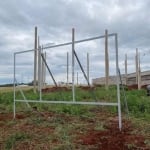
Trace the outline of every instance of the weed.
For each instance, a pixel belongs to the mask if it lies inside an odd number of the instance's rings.
[[[19,132],[14,134],[10,136],[9,136],[5,143],[5,149],[8,150],[12,149],[15,145],[17,141],[22,141],[26,139],[29,139],[29,136],[24,133],[21,133]]]
[[[102,122],[98,122],[94,129],[98,131],[101,131],[105,130],[104,123]]]
[[[135,145],[133,144],[127,144],[127,146],[128,150],[131,150],[135,148]]]
[[[126,91],[126,97],[130,114],[135,116],[136,117],[147,118],[148,121],[150,118],[150,98],[146,94],[146,90],[133,90],[131,91]],[[104,86],[100,86],[102,87],[96,87],[93,89],[85,90],[81,88],[77,87],[76,88],[76,100],[81,101],[93,101],[93,99],[97,101],[114,102],[118,101],[117,100],[116,87],[111,85],[107,91]],[[36,105],[40,112],[41,110],[52,111],[63,113],[65,113],[75,115],[80,115],[88,113],[88,110],[89,106],[84,106],[82,107],[78,106],[62,105],[58,105],[52,104],[54,105],[40,104],[36,104]],[[7,92],[1,92],[0,95],[0,108],[1,112],[8,112],[13,111],[13,106],[12,108],[13,102],[13,94],[12,90]],[[60,100],[64,100],[68,101],[72,100],[72,95],[71,90],[69,91],[59,91],[47,93],[43,93],[42,98],[42,99],[47,100],[56,100],[56,101]],[[34,100],[39,99],[39,94],[37,91],[36,95],[33,91],[33,89],[29,89],[24,91],[24,95],[25,95],[27,99]],[[24,103],[16,103],[16,107],[17,111],[21,111],[23,110],[27,111],[26,106]],[[118,111],[116,107],[107,107],[107,111],[108,110],[115,113]],[[22,96],[19,91],[16,91],[16,99],[23,99]],[[123,94],[121,93],[122,110],[124,109],[123,102]],[[30,105],[32,106],[32,102]]]
[[[42,123],[45,121],[44,118],[43,118],[39,116],[36,117],[31,119],[33,124],[38,125],[44,124]]]
[[[150,139],[147,139],[143,142],[148,146],[150,146]]]

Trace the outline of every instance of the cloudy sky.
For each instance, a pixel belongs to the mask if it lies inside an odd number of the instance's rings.
[[[120,0],[47,0],[5,0],[0,2],[0,52],[1,50],[0,58],[0,84],[11,83],[13,82],[13,56],[14,52],[27,50],[34,48],[34,27],[37,26],[41,44],[45,44],[50,43],[57,44],[71,41],[71,29],[75,27],[75,39],[78,40],[101,35],[104,35],[106,28],[109,33],[118,33],[119,43],[119,63],[122,74],[124,72],[124,59],[126,52],[128,55],[128,72],[134,72],[135,70],[134,62],[135,54],[135,49],[138,48],[141,56],[141,70],[149,70],[150,44],[150,18],[149,20],[150,13],[149,8],[150,4],[150,0],[128,0],[124,1]],[[104,40],[99,40],[76,45],[76,51],[86,72],[86,54],[89,53],[90,57],[90,78],[94,78],[104,74],[104,56],[103,54],[104,50]],[[47,58],[52,71],[58,80],[66,80],[66,53],[69,52],[69,56],[71,56],[71,46],[67,46],[60,48],[47,50]],[[17,55],[17,66],[19,66],[16,73],[18,82],[26,82],[32,80],[33,76],[33,54],[25,54]],[[110,38],[109,42],[110,60],[110,73],[113,69],[115,58],[114,51],[114,40]],[[76,62],[76,73],[79,72],[80,78],[83,78],[79,70],[78,64]],[[69,70],[71,73],[71,65]]]

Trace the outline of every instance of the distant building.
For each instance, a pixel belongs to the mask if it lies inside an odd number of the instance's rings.
[[[141,72],[141,86],[146,85],[150,85],[150,71],[143,71],[145,72]],[[135,73],[131,73],[127,75],[127,85],[132,85],[136,84],[136,73],[134,72]],[[92,84],[95,85],[104,85],[105,83],[105,77],[100,77],[102,78],[98,78],[92,79]],[[116,76],[110,76],[109,79],[109,85],[113,85],[116,84]],[[122,76],[121,74],[122,83],[125,84],[126,84],[126,79],[124,73]]]

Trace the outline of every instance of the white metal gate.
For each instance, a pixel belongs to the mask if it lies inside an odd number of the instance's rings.
[[[85,39],[74,41],[74,32],[72,32],[73,38],[72,37],[72,42],[69,42],[55,45],[44,47],[43,48],[44,50],[48,50],[52,48],[61,47],[68,45],[72,45],[72,101],[68,101],[62,100],[58,101],[52,100],[42,100],[42,94],[41,87],[39,92],[40,98],[37,100],[27,100],[25,97],[23,92],[21,90],[21,92],[23,99],[16,99],[16,87],[17,83],[16,78],[16,56],[20,55],[21,54],[32,52],[34,52],[34,49],[30,50],[23,51],[17,52],[14,53],[14,108],[13,106],[14,114],[14,119],[16,115],[16,102],[30,103],[41,103],[58,104],[71,104],[88,105],[94,105],[111,106],[117,106],[118,108],[118,120],[119,128],[121,131],[122,125],[121,112],[120,95],[119,79],[119,75],[118,70],[119,70],[118,59],[118,40],[117,33],[108,34],[107,36],[110,37],[114,37],[115,49],[115,59],[116,77],[117,94],[117,98],[116,102],[111,103],[107,102],[95,102],[97,101],[86,102],[76,101],[75,96],[75,88],[74,77],[75,79],[74,72],[74,60],[76,56],[75,51],[75,45],[77,45],[79,43],[83,43],[89,41],[100,39],[104,39],[106,36],[107,35],[103,35],[95,37]]]

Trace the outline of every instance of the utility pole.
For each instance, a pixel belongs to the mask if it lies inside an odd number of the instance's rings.
[[[37,42],[38,44],[37,39],[38,41],[37,34],[37,27],[35,27],[35,36],[34,49],[34,78],[33,83],[34,89],[34,93],[36,93],[36,89],[37,79]]]
[[[108,48],[108,32],[109,31],[105,30],[105,88],[108,89],[109,85],[109,61]]]

